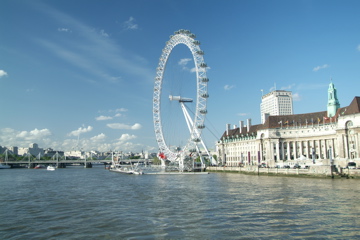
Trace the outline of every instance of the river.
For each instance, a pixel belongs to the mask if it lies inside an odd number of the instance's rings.
[[[99,165],[90,169],[72,167],[50,171],[38,169],[0,169],[1,190],[0,195],[1,210],[0,215],[0,239],[255,239],[360,239],[360,180],[346,179],[327,179],[242,175],[234,173],[211,173],[207,175],[125,175],[108,171]]]

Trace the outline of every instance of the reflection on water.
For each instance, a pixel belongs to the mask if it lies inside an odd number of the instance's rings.
[[[27,239],[31,238],[42,239],[101,239],[213,239],[270,238],[282,239],[295,238],[325,238],[354,239],[360,237],[360,209],[358,201],[360,194],[359,180],[345,179],[318,179],[243,175],[224,173],[213,173],[206,175],[144,175],[140,176],[124,175],[107,171],[100,167],[88,169],[74,167],[53,171],[26,169],[0,170],[1,188],[0,199],[2,206],[0,213],[0,230],[3,239]]]

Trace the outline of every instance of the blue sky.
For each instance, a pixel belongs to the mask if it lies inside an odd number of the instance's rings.
[[[0,146],[26,147],[34,141],[44,148],[50,147],[56,150],[68,150],[77,149],[106,151],[112,149],[126,152],[157,151],[152,118],[153,81],[161,52],[173,31],[187,28],[196,35],[201,44],[205,60],[208,65],[209,89],[208,114],[205,124],[204,137],[210,149],[214,149],[215,142],[224,131],[226,123],[235,124],[250,117],[253,124],[260,124],[260,114],[261,88],[267,93],[275,88],[293,91],[295,113],[317,112],[326,110],[328,86],[331,78],[337,89],[341,106],[349,105],[354,96],[359,96],[360,82],[360,1],[257,1],[159,0],[104,1],[96,0],[50,1],[3,0],[0,9],[0,101],[1,105],[0,122]],[[185,47],[175,48],[168,63],[166,73],[181,82],[195,82],[195,74],[190,72],[192,61],[186,61],[192,56]],[[177,129],[184,126],[184,120],[179,116],[181,122],[172,125]],[[171,144],[180,145],[184,143],[180,141]]]

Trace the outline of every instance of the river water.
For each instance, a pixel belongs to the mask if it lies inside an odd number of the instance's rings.
[[[0,195],[0,239],[254,239],[360,239],[360,180],[346,179],[324,179],[242,175],[234,173],[211,173],[207,175],[125,175],[108,171],[99,166],[90,169],[71,167],[54,171],[35,169],[0,169],[1,190]]]

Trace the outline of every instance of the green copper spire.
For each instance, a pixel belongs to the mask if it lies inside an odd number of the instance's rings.
[[[336,113],[337,109],[340,108],[340,104],[337,98],[337,91],[332,82],[332,80],[330,84],[329,85],[328,92],[328,96],[327,113],[327,117],[333,117]]]

